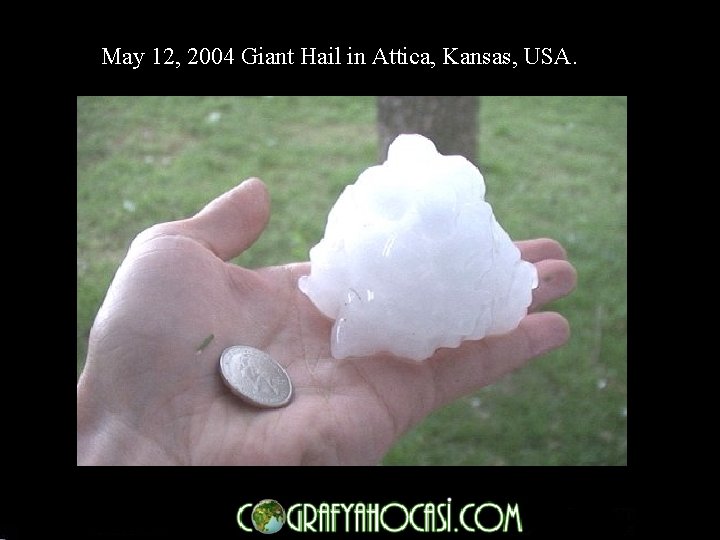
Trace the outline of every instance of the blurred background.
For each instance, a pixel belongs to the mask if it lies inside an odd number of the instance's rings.
[[[466,111],[478,128],[473,159],[485,176],[487,196],[500,223],[514,239],[552,237],[562,242],[578,272],[578,287],[572,295],[549,306],[567,316],[573,332],[568,345],[543,357],[501,381],[436,412],[402,438],[385,458],[386,465],[625,465],[627,461],[627,371],[626,367],[627,249],[627,99],[623,97],[483,97]],[[309,249],[322,238],[327,213],[346,184],[353,183],[361,171],[378,162],[387,128],[378,129],[378,109],[389,105],[375,97],[77,97],[77,375],[82,371],[90,327],[114,274],[135,235],[152,224],[190,216],[215,197],[250,176],[258,176],[266,182],[273,202],[270,224],[258,242],[234,262],[256,268],[307,259]]]

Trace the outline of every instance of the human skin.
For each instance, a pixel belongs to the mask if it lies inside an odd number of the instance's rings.
[[[310,264],[305,262],[251,270],[227,262],[251,246],[264,230],[270,215],[269,195],[263,182],[251,178],[223,195],[189,219],[155,225],[135,238],[107,293],[90,333],[86,364],[77,386],[77,464],[87,465],[376,465],[401,435],[439,407],[490,384],[537,357],[564,344],[569,336],[569,323],[558,313],[540,311],[544,304],[568,294],[576,284],[576,273],[560,244],[548,238],[517,242],[524,259],[537,265],[539,281],[529,313],[512,333],[463,343],[456,349],[440,349],[426,361],[413,362],[382,354],[339,361],[330,357],[330,332],[332,324],[297,287],[298,277],[309,274]],[[263,349],[286,368],[295,389],[290,405],[277,409],[255,409],[234,396],[219,378],[218,361],[224,348],[240,344]],[[202,350],[197,351],[211,333],[214,337]]]

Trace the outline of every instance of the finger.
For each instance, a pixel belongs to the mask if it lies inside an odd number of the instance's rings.
[[[543,238],[514,242],[520,250],[522,259],[529,262],[538,263],[547,259],[554,260],[552,265],[538,265],[539,285],[534,294],[538,299],[533,301],[532,307],[536,309],[545,303],[565,295],[572,291],[576,283],[576,273],[574,268],[568,263],[561,264],[567,259],[566,251],[559,242],[548,238]],[[310,273],[310,262],[288,264],[293,275],[299,277]]]
[[[552,239],[546,238],[514,242],[520,250],[522,259],[526,261],[535,263],[547,259],[567,260],[567,253],[560,243]]]
[[[562,260],[544,260],[535,264],[538,274],[538,286],[533,292],[533,299],[528,311],[537,311],[545,304],[569,294],[575,287],[577,282],[577,274],[575,269],[569,262]]]
[[[155,227],[155,233],[168,234],[177,234],[192,238],[203,244],[223,260],[228,260],[240,254],[254,243],[263,231],[269,219],[269,195],[263,182],[256,178],[250,178],[212,201],[194,216],[188,219],[164,224]]]
[[[294,279],[297,280],[302,276],[309,275],[311,270],[311,266],[310,262],[299,262],[295,263],[291,263],[286,265]]]
[[[494,382],[506,374],[526,364],[530,359],[543,354],[564,344],[569,338],[569,325],[566,319],[556,312],[543,312],[529,315],[523,319],[516,329],[506,335],[489,337],[476,341],[465,341],[458,349],[442,349],[429,361],[434,372],[436,395],[436,406],[444,405],[462,396]]]

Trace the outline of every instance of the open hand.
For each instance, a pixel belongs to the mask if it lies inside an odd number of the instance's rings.
[[[569,293],[575,287],[576,275],[559,243],[545,238],[517,243],[524,259],[537,264],[539,279],[530,313],[512,333],[464,343],[457,349],[439,349],[430,359],[417,363],[382,354],[370,357],[336,360],[329,355],[331,320],[324,317],[297,287],[298,278],[311,270],[308,262],[251,270],[227,262],[251,246],[261,234],[269,218],[269,197],[263,182],[252,178],[217,199],[192,218],[153,226],[135,238],[109,289],[91,330],[86,364],[77,386],[77,430],[78,464],[263,465],[376,464],[403,433],[439,407],[491,383],[535,357],[564,344],[570,334],[567,321],[557,313],[538,311],[542,305]],[[295,395],[288,406],[278,409],[256,409],[242,402],[223,385],[218,372],[219,356],[226,347],[241,344],[263,349],[285,367],[292,380]]]

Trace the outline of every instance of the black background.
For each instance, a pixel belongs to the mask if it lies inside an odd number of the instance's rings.
[[[60,430],[52,424],[32,452],[19,445],[4,449],[4,492],[0,521],[0,538],[35,538],[38,528],[71,538],[242,538],[234,519],[239,505],[271,497],[287,508],[297,502],[383,503],[396,501],[408,506],[422,502],[444,503],[451,496],[455,513],[466,503],[519,503],[525,538],[617,538],[634,536],[637,531],[637,431],[629,421],[629,467],[343,467],[339,468],[257,467],[76,467],[72,434],[71,378],[75,376],[72,362],[60,360],[62,385],[53,384],[64,413]],[[621,39],[623,29],[598,27],[577,29],[572,36],[558,31],[534,32],[501,39],[484,39],[483,33],[442,36],[420,32],[419,37],[390,39],[371,34],[358,40],[338,32],[335,38],[318,38],[311,32],[300,36],[266,37],[260,32],[189,39],[135,37],[132,31],[108,33],[99,28],[74,45],[74,63],[63,81],[76,89],[63,99],[61,118],[70,134],[76,95],[277,95],[388,94],[629,95],[629,177],[632,173],[635,118],[638,113],[637,82],[641,77],[636,49]],[[413,65],[272,66],[242,65],[238,53],[246,46],[276,50],[338,46],[364,52],[369,60],[379,48],[430,52],[438,65],[433,69]],[[178,69],[152,64],[153,48],[173,47],[177,55],[191,47],[234,48],[234,65],[184,66]],[[444,46],[471,51],[511,52],[519,66],[444,66],[439,64]],[[524,47],[563,48],[574,65],[524,65]],[[102,65],[102,47],[147,52],[141,69]],[[12,425],[8,419],[6,430],[22,441],[36,440],[36,431],[19,419]],[[633,417],[639,414],[631,361],[629,371]],[[66,136],[65,160],[72,171],[72,136]],[[296,535],[286,525],[276,538]],[[453,537],[494,535],[447,533]]]
[[[310,36],[293,40],[243,37],[203,40],[151,39],[135,40],[131,38],[101,39],[93,46],[82,47],[77,53],[83,66],[81,93],[86,95],[207,94],[234,95],[375,95],[380,93],[402,95],[498,94],[517,95],[626,95],[630,77],[636,68],[635,59],[627,54],[619,56],[622,45],[585,39],[579,42],[550,37],[486,41],[455,37],[444,40],[379,38],[375,41],[365,38],[361,41],[344,37],[319,39]],[[155,48],[159,48],[160,62],[165,60],[167,46],[173,50],[173,60],[187,61],[193,56],[188,51],[191,47],[227,50],[233,47],[234,63],[173,66],[155,63]],[[452,56],[458,60],[461,52],[509,52],[518,65],[444,65],[444,47],[459,49]],[[344,62],[347,51],[364,52],[366,64],[343,65],[301,64],[301,47],[335,53],[335,47],[339,47]],[[262,48],[262,52],[282,52],[293,48],[293,65],[244,64],[240,55],[246,47]],[[429,52],[435,66],[372,63],[379,48],[389,62],[391,50],[410,52]],[[139,69],[123,65],[103,65],[103,47],[113,54],[117,46],[124,52],[146,52]],[[525,63],[525,48],[530,48],[531,58],[535,58],[535,48],[548,49],[554,61],[562,51],[573,64],[567,65],[562,58],[556,63]]]
[[[247,503],[254,504],[265,498],[276,499],[286,510],[294,503],[379,503],[399,502],[408,508],[417,503],[444,504],[449,496],[452,500],[453,524],[459,526],[458,513],[465,504],[491,502],[503,507],[517,503],[523,527],[523,533],[515,534],[512,521],[508,533],[456,532],[425,535],[431,537],[570,538],[624,538],[634,532],[635,511],[631,469],[620,467],[347,467],[338,468],[312,467],[278,467],[274,468],[228,467],[117,468],[78,468],[73,475],[85,496],[82,501],[83,515],[76,532],[112,538],[112,534],[135,535],[131,537],[240,538],[249,534],[241,532],[235,521],[238,508]],[[300,536],[286,525],[275,538]],[[391,537],[424,536],[409,528]],[[314,533],[321,537],[330,533]]]

